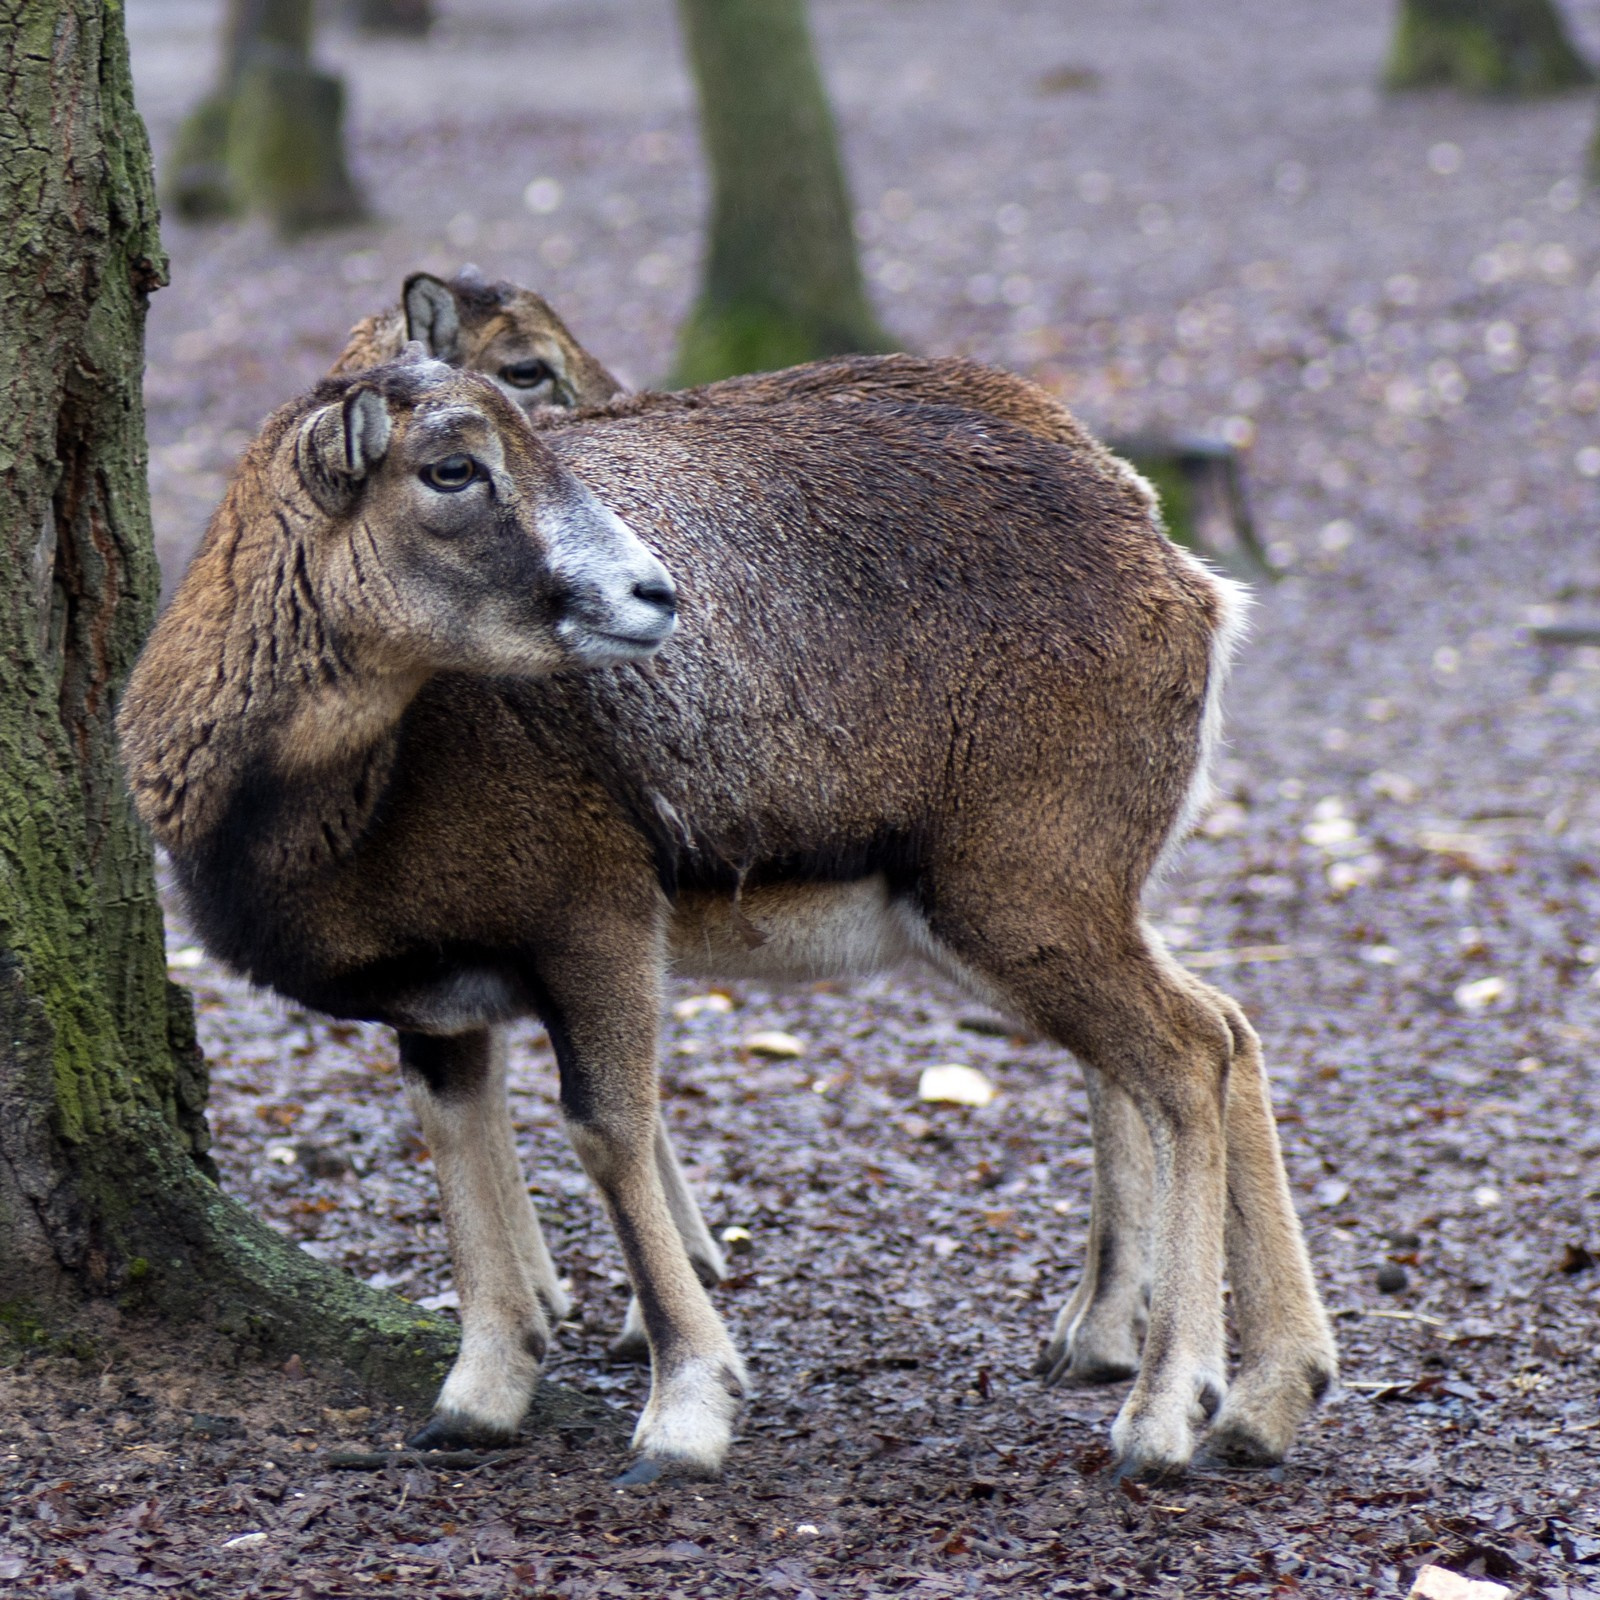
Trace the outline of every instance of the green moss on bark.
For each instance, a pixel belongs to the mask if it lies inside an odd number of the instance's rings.
[[[1385,78],[1386,87],[1397,90],[1448,86],[1483,95],[1533,96],[1582,87],[1594,81],[1594,72],[1575,49],[1551,0],[1402,0]]]
[[[458,1341],[455,1325],[360,1284],[309,1256],[223,1195],[211,1180],[204,1120],[205,1076],[186,996],[168,983],[151,851],[119,781],[113,727],[116,698],[154,616],[158,582],[149,522],[142,389],[146,297],[164,277],[148,146],[133,104],[121,12],[114,0],[0,0],[0,208],[12,223],[0,240],[0,564],[0,768],[0,1277],[11,1344],[73,1327],[96,1296],[121,1296],[173,1322],[211,1320],[256,1350],[335,1360],[408,1402],[430,1396]]]
[[[832,117],[810,40],[803,0],[678,0],[698,90],[702,139],[712,178],[713,198],[701,292],[681,335],[672,382],[690,384],[832,355],[893,349],[868,303],[857,260],[852,209]]]
[[[347,168],[344,150],[344,92],[341,80],[316,70],[311,60],[313,9],[308,0],[232,0],[221,83],[182,123],[172,158],[166,193],[177,213],[199,222],[252,212],[268,215],[287,234],[362,220],[366,208]]]

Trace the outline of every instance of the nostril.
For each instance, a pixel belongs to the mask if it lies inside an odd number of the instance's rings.
[[[634,584],[632,592],[634,597],[642,602],[656,607],[670,614],[676,610],[676,594],[671,584],[662,579],[647,579]]]

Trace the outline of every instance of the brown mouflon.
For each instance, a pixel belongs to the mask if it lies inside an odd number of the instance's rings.
[[[488,284],[474,268],[466,268],[452,281],[416,272],[405,281],[400,306],[357,325],[333,371],[345,373],[397,358],[406,339],[418,340],[436,359],[487,375],[524,408],[535,425],[555,423],[564,410],[609,404],[610,411],[788,403],[803,397],[831,401],[871,400],[964,406],[1081,452],[1088,442],[1072,415],[1038,385],[976,362],[900,355],[870,359],[847,357],[731,379],[674,393],[648,393],[623,402],[617,381],[577,341],[543,297],[512,283]],[[1085,1271],[1040,1356],[1036,1369],[1047,1382],[1128,1380],[1138,1372],[1150,1290],[1153,1153],[1141,1119],[1125,1095],[1086,1065],[1096,1170]],[[658,1151],[674,1214],[681,1218],[697,1271],[709,1287],[725,1274],[721,1254],[703,1222],[663,1126],[657,1132]],[[648,1342],[636,1297],[610,1350],[614,1357],[648,1358]]]
[[[1201,805],[1241,603],[1235,590],[1165,539],[1141,481],[1084,435],[1048,440],[979,410],[868,394],[699,405],[632,400],[535,429],[492,381],[427,360],[415,358],[322,387],[276,413],[245,457],[201,548],[130,681],[120,721],[138,808],[166,850],[207,948],[252,979],[325,1012],[390,1022],[437,1170],[462,1308],[463,1347],[419,1442],[503,1440],[519,1425],[563,1301],[520,1175],[504,1093],[503,1025],[537,1014],[555,1043],[568,1128],[617,1230],[651,1347],[653,1387],[635,1436],[644,1470],[717,1471],[745,1385],[742,1364],[702,1286],[658,1138],[656,1036],[666,972],[841,976],[919,959],[1062,1043],[1138,1123],[1153,1155],[1148,1326],[1137,1378],[1112,1430],[1119,1457],[1134,1471],[1179,1470],[1200,1442],[1228,1456],[1275,1461],[1336,1369],[1284,1174],[1258,1045],[1238,1005],[1177,966],[1141,918],[1142,887]],[[1225,1260],[1240,1334],[1241,1369],[1227,1387],[1222,1292]]]

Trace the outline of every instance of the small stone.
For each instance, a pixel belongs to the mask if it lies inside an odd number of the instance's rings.
[[[732,1225],[723,1229],[720,1235],[721,1241],[729,1254],[735,1256],[747,1255],[753,1252],[754,1246],[753,1238],[749,1230],[741,1226]]]
[[[1505,979],[1498,977],[1489,977],[1460,984],[1454,991],[1453,999],[1458,1008],[1469,1015],[1480,1014],[1509,1002],[1512,994],[1511,986]]]
[[[1407,1600],[1508,1600],[1513,1592],[1511,1588],[1487,1579],[1472,1579],[1432,1564],[1420,1568]]]
[[[252,1548],[265,1544],[269,1536],[264,1532],[252,1531],[224,1541],[221,1548],[226,1549],[245,1549]]]
[[[804,1046],[801,1040],[789,1033],[776,1030],[768,1030],[749,1034],[743,1042],[743,1048],[747,1053],[775,1059],[795,1059],[804,1055]]]
[[[946,1064],[926,1068],[920,1075],[918,1097],[922,1102],[982,1108],[993,1102],[996,1092],[992,1084],[976,1069],[960,1064]]]
[[[1409,1276],[1404,1266],[1393,1262],[1385,1262],[1378,1269],[1375,1280],[1377,1289],[1383,1294],[1397,1294],[1405,1290],[1409,1283]]]
[[[681,1021],[691,1020],[704,1013],[716,1015],[727,1014],[733,1010],[733,1002],[730,996],[720,991],[713,991],[706,994],[688,997],[674,1003],[670,1009],[674,1018]]]
[[[1325,1209],[1336,1207],[1349,1198],[1350,1185],[1342,1179],[1329,1177],[1319,1181],[1314,1190],[1314,1197],[1318,1206]]]

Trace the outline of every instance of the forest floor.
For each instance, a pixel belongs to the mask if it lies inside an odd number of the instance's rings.
[[[1392,8],[1381,1],[924,1],[814,0],[815,24],[846,137],[868,272],[887,321],[915,349],[975,354],[1039,377],[1099,429],[1204,431],[1244,446],[1256,512],[1275,565],[1233,684],[1220,801],[1150,907],[1178,954],[1240,997],[1265,1038],[1292,1183],[1342,1348],[1344,1390],[1307,1423],[1286,1465],[1268,1473],[1202,1471],[1158,1488],[1116,1482],[1104,1445],[1121,1390],[1042,1388],[1029,1367],[1082,1262],[1091,1172],[1084,1099],[1069,1061],[924,981],[674,993],[662,1040],[667,1114],[709,1218],[750,1235],[717,1299],[758,1381],[722,1483],[618,1490],[645,1375],[604,1359],[626,1298],[619,1256],[560,1131],[548,1041],[530,1025],[514,1040],[514,1107],[541,1215],[579,1307],[556,1343],[551,1376],[615,1407],[616,1426],[526,1437],[517,1452],[464,1469],[334,1470],[331,1452],[391,1447],[413,1419],[297,1360],[271,1369],[110,1316],[78,1354],[37,1355],[0,1372],[0,1592],[63,1596],[516,1596],[1399,1595],[1429,1559],[1530,1595],[1600,1597],[1600,648],[1538,642],[1537,625],[1600,616],[1600,206],[1578,182],[1596,108],[1586,95],[1526,106],[1377,93]],[[356,165],[381,221],[291,246],[252,226],[167,229],[174,279],[153,308],[148,388],[158,540],[177,569],[262,414],[316,377],[356,317],[394,299],[406,270],[478,265],[543,289],[602,358],[637,382],[664,371],[691,290],[704,190],[669,6],[636,0],[457,0],[428,44],[326,42],[352,86]],[[397,1087],[391,1037],[274,1004],[210,965],[174,917],[172,967],[196,991],[225,1185],[319,1255],[427,1305],[452,1302],[430,1171]],[[136,72],[159,154],[211,67],[213,7],[131,0]],[[979,1111],[920,1103],[920,1070],[953,1061],[980,1069],[999,1093]],[[764,1057],[746,1041],[778,1028],[801,1053]],[[1600,56],[1600,4],[1567,8]]]

